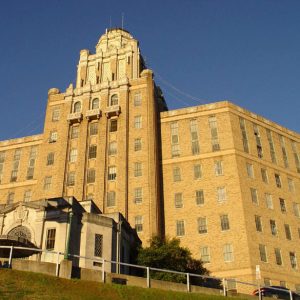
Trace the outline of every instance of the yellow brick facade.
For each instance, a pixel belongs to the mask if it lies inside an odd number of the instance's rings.
[[[132,226],[136,228],[142,241],[146,244],[153,235],[164,234],[170,237],[178,236],[184,246],[188,247],[195,257],[208,261],[205,265],[213,274],[242,280],[255,281],[255,265],[260,265],[263,279],[277,285],[286,283],[292,289],[299,288],[300,282],[300,197],[299,133],[295,133],[226,101],[171,111],[167,109],[159,88],[154,84],[152,71],[145,68],[137,42],[127,31],[115,29],[106,32],[99,40],[94,54],[82,49],[77,69],[76,87],[71,84],[64,93],[54,88],[49,90],[43,134],[0,142],[0,202],[5,203],[56,197],[74,196],[79,201],[92,198],[103,213],[121,212]],[[276,186],[275,175],[280,177],[281,187]],[[281,255],[281,265],[279,264],[278,249]],[[271,158],[271,147],[276,160]]]

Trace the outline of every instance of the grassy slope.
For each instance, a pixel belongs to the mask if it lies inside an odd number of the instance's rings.
[[[0,299],[28,299],[32,300],[37,299],[61,300],[66,299],[81,299],[79,300],[96,299],[98,300],[103,299],[116,300],[123,299],[138,300],[147,299],[152,300],[157,299],[161,300],[166,299],[166,300],[187,299],[194,300],[192,299],[224,300],[224,297],[220,296],[211,296],[195,294],[190,294],[178,292],[165,291],[156,289],[147,289],[128,286],[105,284],[80,280],[72,280],[62,279],[50,276],[34,273],[3,269],[0,269]],[[231,298],[225,298],[228,300]]]

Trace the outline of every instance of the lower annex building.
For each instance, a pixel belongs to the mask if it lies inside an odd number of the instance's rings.
[[[77,68],[77,77],[75,88],[71,83],[64,93],[53,87],[49,92],[43,133],[0,142],[0,201],[3,205],[1,215],[19,202],[30,202],[58,198],[69,199],[73,196],[80,203],[91,199],[104,215],[121,213],[131,226],[135,228],[143,244],[147,244],[151,236],[163,234],[180,238],[182,245],[190,249],[195,258],[201,258],[213,275],[255,282],[255,267],[260,265],[263,284],[281,285],[300,291],[300,274],[298,261],[300,256],[300,181],[299,134],[226,101],[169,111],[160,90],[153,81],[153,72],[146,68],[137,42],[126,29],[108,29],[96,45],[96,51],[93,55],[87,50],[82,50]],[[53,242],[53,250],[59,243]],[[2,229],[1,235],[9,234]],[[40,245],[45,248],[47,240]]]

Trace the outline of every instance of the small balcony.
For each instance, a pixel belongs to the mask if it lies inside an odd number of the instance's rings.
[[[86,115],[85,115],[88,120],[97,119],[99,119],[101,116],[101,110],[99,109],[94,109],[86,111]]]
[[[121,109],[119,105],[114,105],[107,107],[105,111],[106,117],[109,118],[113,116],[117,116],[121,113]]]
[[[72,113],[68,114],[68,115],[67,119],[69,123],[80,123],[82,119],[82,113],[80,112],[74,112],[76,113]]]

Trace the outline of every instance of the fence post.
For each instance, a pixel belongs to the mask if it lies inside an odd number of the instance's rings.
[[[147,288],[150,288],[150,269],[151,268],[147,267]]]
[[[102,282],[105,283],[105,259],[102,259]]]
[[[190,274],[189,273],[185,274],[187,275],[187,292],[190,292]]]
[[[56,275],[58,278],[59,274],[59,259],[60,253],[58,250],[57,255],[56,270]]]
[[[222,279],[223,291],[223,296],[227,297],[225,296],[227,296],[226,285],[226,279],[224,278]]]
[[[12,266],[12,258],[13,250],[13,246],[10,247],[9,263],[9,268],[13,267]]]
[[[294,300],[293,299],[292,291],[290,290],[289,290],[290,300]]]

